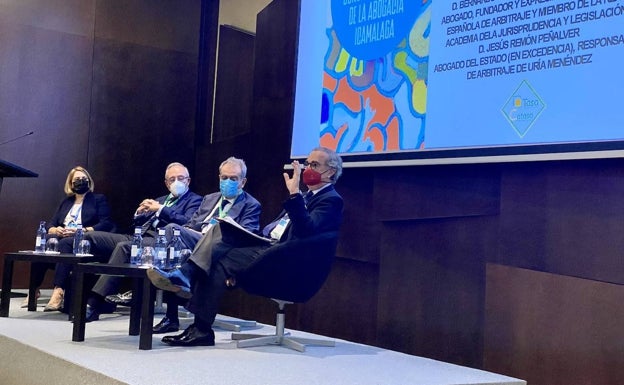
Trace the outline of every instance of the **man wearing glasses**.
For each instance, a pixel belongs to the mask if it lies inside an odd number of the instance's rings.
[[[166,336],[161,340],[167,344],[175,346],[214,346],[215,338],[211,326],[216,316],[221,298],[228,288],[227,282],[232,282],[239,273],[243,271],[275,244],[308,237],[321,233],[338,231],[342,221],[343,200],[333,187],[342,172],[342,159],[333,151],[322,146],[312,150],[304,164],[306,170],[301,173],[302,168],[298,161],[292,161],[293,171],[292,177],[284,173],[285,185],[290,195],[283,203],[283,210],[277,218],[262,230],[263,236],[272,240],[261,245],[245,247],[225,240],[213,246],[211,255],[195,252],[191,256],[180,268],[169,272],[164,272],[158,269],[149,269],[147,273],[148,277],[156,287],[172,292],[183,298],[191,298],[187,309],[195,314],[195,322],[179,335]],[[300,177],[307,189],[305,196],[300,190]],[[205,259],[212,261],[208,270],[205,269]]]
[[[261,211],[261,205],[255,198],[243,190],[246,182],[247,167],[243,160],[231,156],[220,164],[219,171],[219,191],[205,196],[200,206],[188,222],[181,226],[177,224],[170,224],[166,226],[167,235],[169,239],[174,229],[179,229],[183,247],[193,250],[202,238],[202,243],[208,242],[206,235],[211,232],[217,222],[217,218],[229,217],[246,229],[255,233],[259,231],[259,219]]]
[[[189,222],[182,226],[175,224],[168,224],[165,229],[169,239],[173,233],[174,228],[180,230],[180,237],[183,244],[182,248],[192,249],[194,253],[207,254],[214,243],[220,241],[220,234],[216,219],[228,217],[250,232],[257,233],[260,227],[259,222],[261,211],[261,204],[252,196],[243,190],[246,180],[247,168],[245,162],[241,159],[230,157],[221,163],[219,170],[219,192],[212,193],[205,196],[200,207],[193,215]],[[178,308],[178,301],[176,295],[165,295],[164,300],[167,304],[165,317],[152,329],[154,334],[177,331],[179,327]],[[130,299],[128,293],[105,297],[106,301],[127,304]],[[97,286],[93,289],[101,295],[111,292],[111,288],[103,290]],[[209,268],[209,261],[206,261],[206,268]],[[116,290],[116,285],[112,290]]]
[[[190,180],[188,169],[182,164],[175,162],[167,165],[164,182],[170,193],[155,199],[144,199],[140,204],[134,214],[132,228],[141,227],[144,239],[154,239],[157,235],[157,229],[171,223],[181,225],[187,223],[193,214],[199,207],[202,200],[201,196],[189,190]],[[85,233],[85,238],[91,242],[91,249],[93,254],[104,255],[111,255],[108,263],[127,263],[130,245],[133,234],[120,234],[98,231]],[[99,319],[99,313],[112,312],[116,307],[108,305],[97,296],[90,299],[90,309],[87,313],[87,322]],[[113,277],[102,276],[94,288],[94,290],[102,284]]]

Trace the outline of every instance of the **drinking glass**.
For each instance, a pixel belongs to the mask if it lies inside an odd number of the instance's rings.
[[[89,255],[90,253],[90,241],[88,240],[81,240],[78,246],[78,254],[81,255]]]
[[[57,253],[58,251],[58,239],[55,237],[50,237],[46,242],[45,248],[45,252],[48,253]]]
[[[140,267],[147,268],[152,267],[153,265],[155,252],[153,247],[149,246],[144,246],[141,255],[141,263]]]

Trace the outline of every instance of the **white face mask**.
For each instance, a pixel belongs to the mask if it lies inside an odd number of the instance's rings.
[[[169,190],[174,196],[178,197],[182,195],[187,191],[188,187],[185,183],[177,180],[176,181],[170,184],[169,186]]]

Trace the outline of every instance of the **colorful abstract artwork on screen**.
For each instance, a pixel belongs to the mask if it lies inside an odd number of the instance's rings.
[[[326,32],[327,46],[324,62],[323,87],[321,113],[320,144],[342,153],[385,152],[421,149],[425,147],[425,123],[427,108],[427,80],[429,56],[429,40],[431,13],[431,0],[332,0],[328,14]]]

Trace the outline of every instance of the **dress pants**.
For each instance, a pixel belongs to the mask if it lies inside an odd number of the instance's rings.
[[[180,229],[180,238],[183,244],[183,249],[186,248],[193,250],[198,242],[202,237],[203,235],[201,232],[182,226],[175,224],[169,224],[165,227],[167,240],[171,240],[173,236],[173,229]]]
[[[91,247],[93,255],[100,255],[104,257],[108,257],[108,263],[126,263],[128,258],[124,251],[124,244],[130,245],[132,239],[132,235],[111,233],[95,231],[86,234],[85,238],[91,242]],[[121,281],[121,277],[102,275],[97,281],[92,290],[93,291],[103,296],[116,293]],[[130,247],[128,249],[128,256]]]
[[[39,263],[33,263],[31,266],[35,287],[39,287],[43,282],[46,273],[48,269],[55,269],[54,285],[65,289],[67,285],[72,265],[68,264]],[[73,253],[73,237],[58,238],[58,251],[62,253]]]
[[[71,264],[57,263],[55,267],[55,271],[54,284],[55,287],[60,287],[64,289],[68,288],[69,279],[73,265]],[[73,253],[73,247],[74,237],[67,237],[59,240],[58,245],[58,251],[61,253]]]
[[[96,243],[96,251],[101,251],[111,250],[110,257],[107,263],[116,264],[129,262],[133,235],[109,234],[112,236],[107,236],[103,234],[97,234],[93,239],[92,243]],[[112,276],[108,275],[102,275],[98,280],[92,290],[103,297],[117,293],[121,284],[123,277]],[[175,224],[169,224],[165,228],[168,241],[172,237],[174,228],[180,228],[182,241],[187,247],[192,249],[197,239],[201,238],[201,233],[192,230]],[[154,246],[156,241],[150,232],[143,234],[143,246]]]
[[[173,236],[173,229],[180,229],[180,237],[183,244],[182,248],[187,248],[195,251],[198,247],[203,250],[208,250],[207,247],[212,241],[212,231],[209,231],[205,237],[201,232],[175,224],[169,224],[165,227],[168,240]],[[163,298],[163,302],[167,304],[166,316],[171,320],[178,321],[178,306],[180,305],[185,306],[188,302],[188,300],[184,300],[172,293],[165,292]],[[182,263],[187,262],[184,260],[179,261]]]
[[[85,234],[84,239],[89,240],[91,244],[91,253],[95,255],[99,255],[106,256],[107,259],[112,253],[119,242],[129,241],[133,239],[131,235],[106,232],[98,231],[93,232],[89,232]]]
[[[191,281],[192,296],[187,309],[195,314],[195,324],[201,331],[210,328],[218,312],[221,299],[228,288],[226,284],[227,279],[233,277],[247,269],[270,245],[255,246],[242,248],[234,248],[230,245],[220,242],[213,245],[211,267],[207,273],[192,261],[184,266],[191,271],[189,277]]]
[[[223,245],[220,247],[225,247],[226,243],[221,242],[221,231],[220,226],[212,226],[201,238],[196,244],[189,259],[194,262],[194,264],[203,270],[204,272],[209,273],[212,265],[212,258],[215,253],[212,248],[216,245]],[[219,254],[223,254],[224,250],[216,253]],[[226,246],[230,248],[232,246]]]

